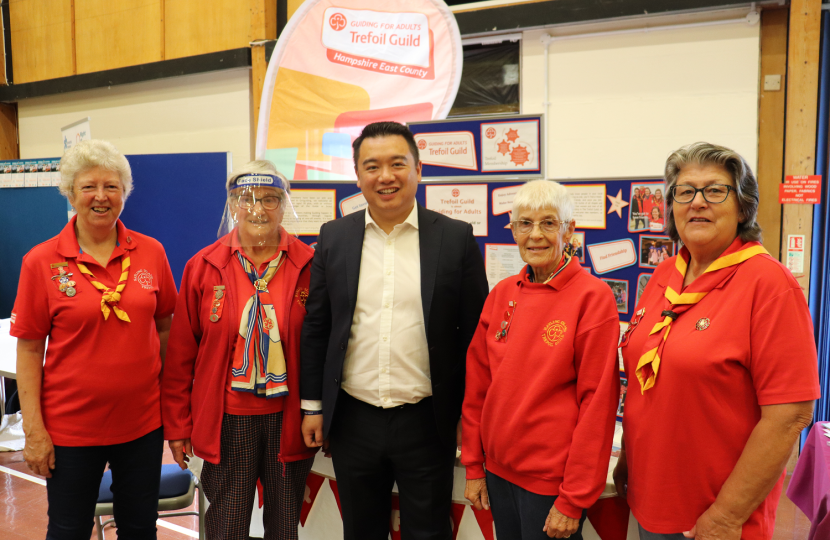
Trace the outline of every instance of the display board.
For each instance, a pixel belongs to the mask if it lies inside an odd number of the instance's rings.
[[[496,115],[471,118],[408,123],[418,146],[422,165],[422,178],[427,179],[456,180],[463,179],[486,180],[543,178],[545,168],[545,150],[543,130],[543,115]]]
[[[661,180],[645,180],[639,181],[569,182],[564,184],[571,192],[576,202],[575,216],[577,225],[573,240],[576,253],[585,269],[606,282],[614,293],[621,321],[628,321],[638,298],[658,263],[676,253],[676,247],[663,230],[664,191]],[[423,206],[473,224],[474,234],[484,257],[491,289],[500,280],[516,273],[524,267],[508,225],[511,219],[512,198],[522,183],[512,182],[463,183],[435,182],[421,182],[415,198]],[[295,189],[302,189],[304,198],[319,191],[318,201],[332,200],[329,194],[333,192],[335,208],[326,209],[315,206],[312,211],[317,215],[334,212],[338,218],[366,207],[366,201],[355,184],[312,182],[296,182]],[[318,220],[298,207],[298,215],[301,223]],[[302,240],[310,244],[316,242],[316,234],[301,234]],[[644,215],[656,207],[655,220]],[[647,190],[649,199],[643,200]],[[655,201],[658,190],[660,197]]]

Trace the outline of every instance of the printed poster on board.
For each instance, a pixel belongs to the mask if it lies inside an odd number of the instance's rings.
[[[536,120],[506,121],[482,123],[481,128],[482,162],[481,172],[489,172],[536,171],[540,169],[539,160],[540,136],[540,122]]]
[[[371,0],[307,0],[293,15],[278,41],[267,70],[260,110],[256,147],[256,157],[270,160],[291,180],[355,180],[351,144],[366,124],[378,121],[416,122],[445,118],[455,99],[461,75],[463,56],[459,31],[454,17],[444,2],[437,0],[387,0],[382,3]],[[465,167],[468,161],[463,159],[458,165]]]

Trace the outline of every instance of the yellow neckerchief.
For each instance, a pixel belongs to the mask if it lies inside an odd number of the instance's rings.
[[[105,320],[107,320],[111,310],[110,305],[117,318],[127,323],[131,322],[128,314],[117,305],[121,298],[121,294],[126,285],[129,272],[130,262],[130,257],[126,255],[122,255],[122,272],[115,290],[110,289],[97,280],[90,270],[83,263],[75,261],[80,272],[85,275],[90,283],[97,289],[102,292],[101,303],[101,309]]]
[[[737,266],[754,256],[768,253],[759,242],[744,242],[738,237],[721,256],[708,267],[704,273],[683,290],[683,285],[690,258],[689,250],[684,245],[676,259],[675,266],[664,294],[665,300],[661,315],[663,319],[654,325],[645,343],[635,371],[642,393],[655,385],[661,362],[663,350],[673,322],[677,317],[703,299],[708,293],[727,279],[737,270]],[[678,294],[678,290],[684,291]]]

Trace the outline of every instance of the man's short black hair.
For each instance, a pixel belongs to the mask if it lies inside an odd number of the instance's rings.
[[[363,141],[367,138],[374,138],[390,136],[401,136],[406,140],[416,165],[420,162],[419,155],[419,151],[414,136],[407,126],[396,122],[388,121],[372,123],[366,126],[362,131],[360,135],[353,143],[353,156],[355,167],[358,168],[359,151]]]

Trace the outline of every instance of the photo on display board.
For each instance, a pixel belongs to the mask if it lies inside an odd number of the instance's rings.
[[[578,259],[581,264],[585,264],[585,251],[584,247],[585,243],[585,232],[574,232],[571,238],[570,242],[572,249],[572,254]]]
[[[665,231],[665,184],[661,182],[645,182],[631,184],[628,227],[628,232],[640,232],[644,231],[661,232]]]
[[[642,268],[655,268],[661,263],[675,254],[676,247],[674,242],[667,236],[640,235],[640,257],[639,266]]]
[[[628,382],[625,372],[620,371],[620,397],[618,405],[617,414],[616,412],[617,421],[622,421],[624,414],[625,400],[627,392]]]
[[[638,275],[637,286],[637,290],[636,295],[635,306],[639,305],[639,301],[648,283],[651,278],[652,274],[648,273],[642,273]]]
[[[614,296],[618,313],[628,313],[628,301],[629,285],[628,280],[622,280],[601,278],[611,289]]]

